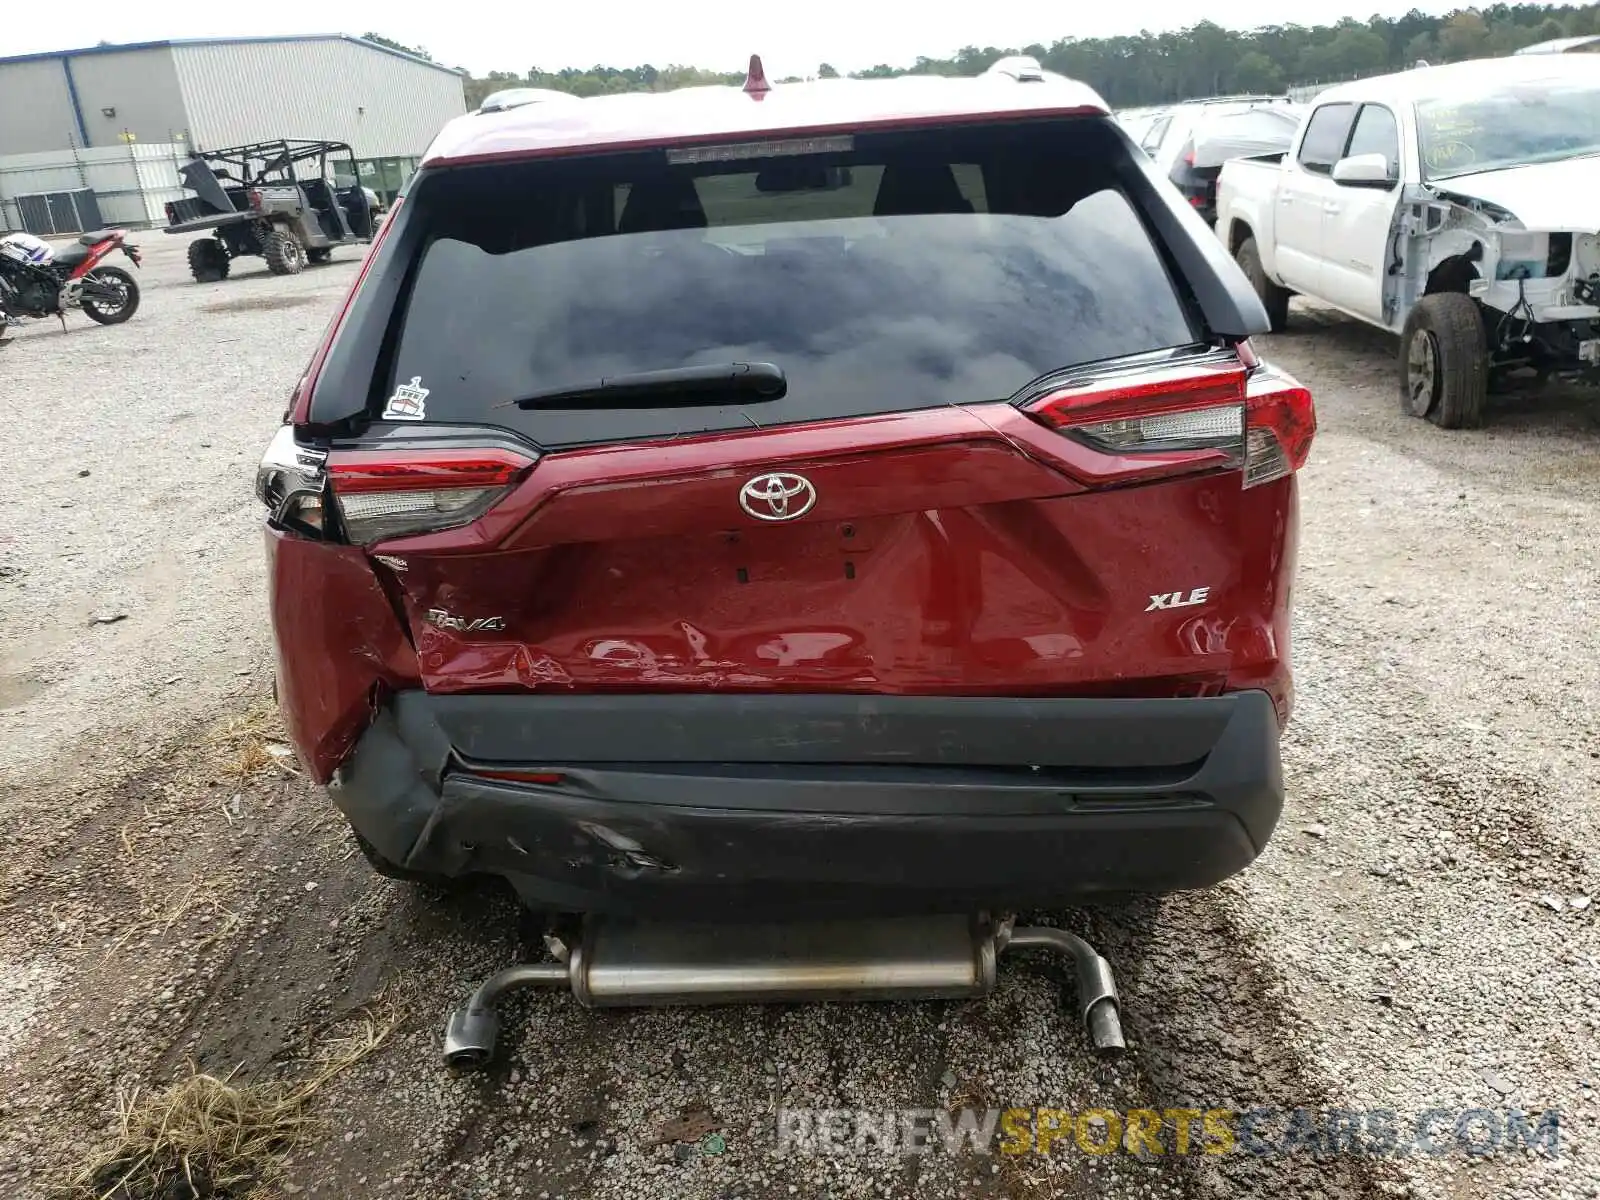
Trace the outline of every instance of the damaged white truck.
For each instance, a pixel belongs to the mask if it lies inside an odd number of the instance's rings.
[[[1229,161],[1220,175],[1217,230],[1261,297],[1276,330],[1286,327],[1290,295],[1299,293],[1399,335],[1399,388],[1403,410],[1448,429],[1481,424],[1487,392],[1515,371],[1600,381],[1600,70],[1591,56],[1538,55],[1427,67],[1332,88],[1317,96],[1287,153]]]

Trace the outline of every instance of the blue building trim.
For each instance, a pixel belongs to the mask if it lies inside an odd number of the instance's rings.
[[[202,46],[342,41],[357,45],[455,76],[462,75],[459,70],[347,34],[312,34],[306,35],[181,39],[173,39],[90,47],[65,51],[58,51],[0,57],[0,65],[59,59],[65,62],[72,58],[96,55],[188,46]]]
[[[70,100],[82,148],[89,148],[91,144],[72,68],[70,55],[63,55],[60,59]]]

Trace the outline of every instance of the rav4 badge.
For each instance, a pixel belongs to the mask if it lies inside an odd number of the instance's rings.
[[[435,608],[427,610],[425,620],[441,629],[467,633],[486,631],[503,631],[506,627],[505,619],[500,616],[472,619],[457,616],[440,609]]]

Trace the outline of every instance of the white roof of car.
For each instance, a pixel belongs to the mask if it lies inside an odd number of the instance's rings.
[[[1593,81],[1597,75],[1594,61],[1583,55],[1540,54],[1476,60],[1437,66],[1417,68],[1393,74],[1335,86],[1319,93],[1315,99],[1315,105],[1367,100],[1383,97],[1402,102],[1413,102],[1440,97],[1469,96],[1500,85],[1545,80],[1583,82]]]

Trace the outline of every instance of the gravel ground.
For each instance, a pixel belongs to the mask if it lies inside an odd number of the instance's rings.
[[[356,250],[336,251],[334,263],[291,278],[273,278],[256,259],[242,260],[226,285],[193,286],[183,260],[187,240],[153,231],[134,238],[147,253],[141,310],[124,326],[102,327],[81,316],[28,323],[0,351],[0,376],[11,386],[13,420],[0,425],[0,453],[23,468],[0,476],[0,535],[0,772],[45,770],[68,747],[142,744],[228,702],[264,664],[269,652],[253,484],[255,466],[311,349],[360,263]],[[14,799],[0,794],[0,813]]]
[[[439,896],[372,877],[315,791],[261,750],[273,737],[251,470],[297,373],[356,257],[286,280],[249,272],[209,288],[186,282],[179,245],[150,234],[144,310],[126,327],[28,328],[0,361],[28,416],[1,433],[15,470],[0,480],[0,576],[0,1052],[0,1196],[39,1197],[112,1126],[119,1090],[168,1082],[189,1063],[259,1081],[292,1076],[360,1013],[393,1014],[388,1040],[316,1096],[316,1133],[292,1154],[275,1194],[341,1197],[1222,1197],[1600,1197],[1600,932],[1596,932],[1600,738],[1588,711],[1600,688],[1593,644],[1600,425],[1593,391],[1507,400],[1485,431],[1447,435],[1396,415],[1389,340],[1332,314],[1297,308],[1295,330],[1263,346],[1317,392],[1322,430],[1303,480],[1304,532],[1295,639],[1300,699],[1286,750],[1291,808],[1256,867],[1215,891],[1051,917],[1091,936],[1119,971],[1132,1052],[1113,1068],[1091,1062],[1045,975],[1008,960],[998,995],[982,1003],[589,1012],[560,997],[524,997],[508,1006],[503,1059],[484,1076],[453,1077],[435,1061],[443,1014],[483,975],[531,949],[534,932],[498,890]],[[958,1102],[1071,1108],[1384,1108],[1407,1120],[1433,1108],[1561,1109],[1561,1156],[1184,1156],[778,1155],[776,1107],[920,1108]],[[686,1149],[654,1142],[663,1121],[706,1109],[721,1137]]]

